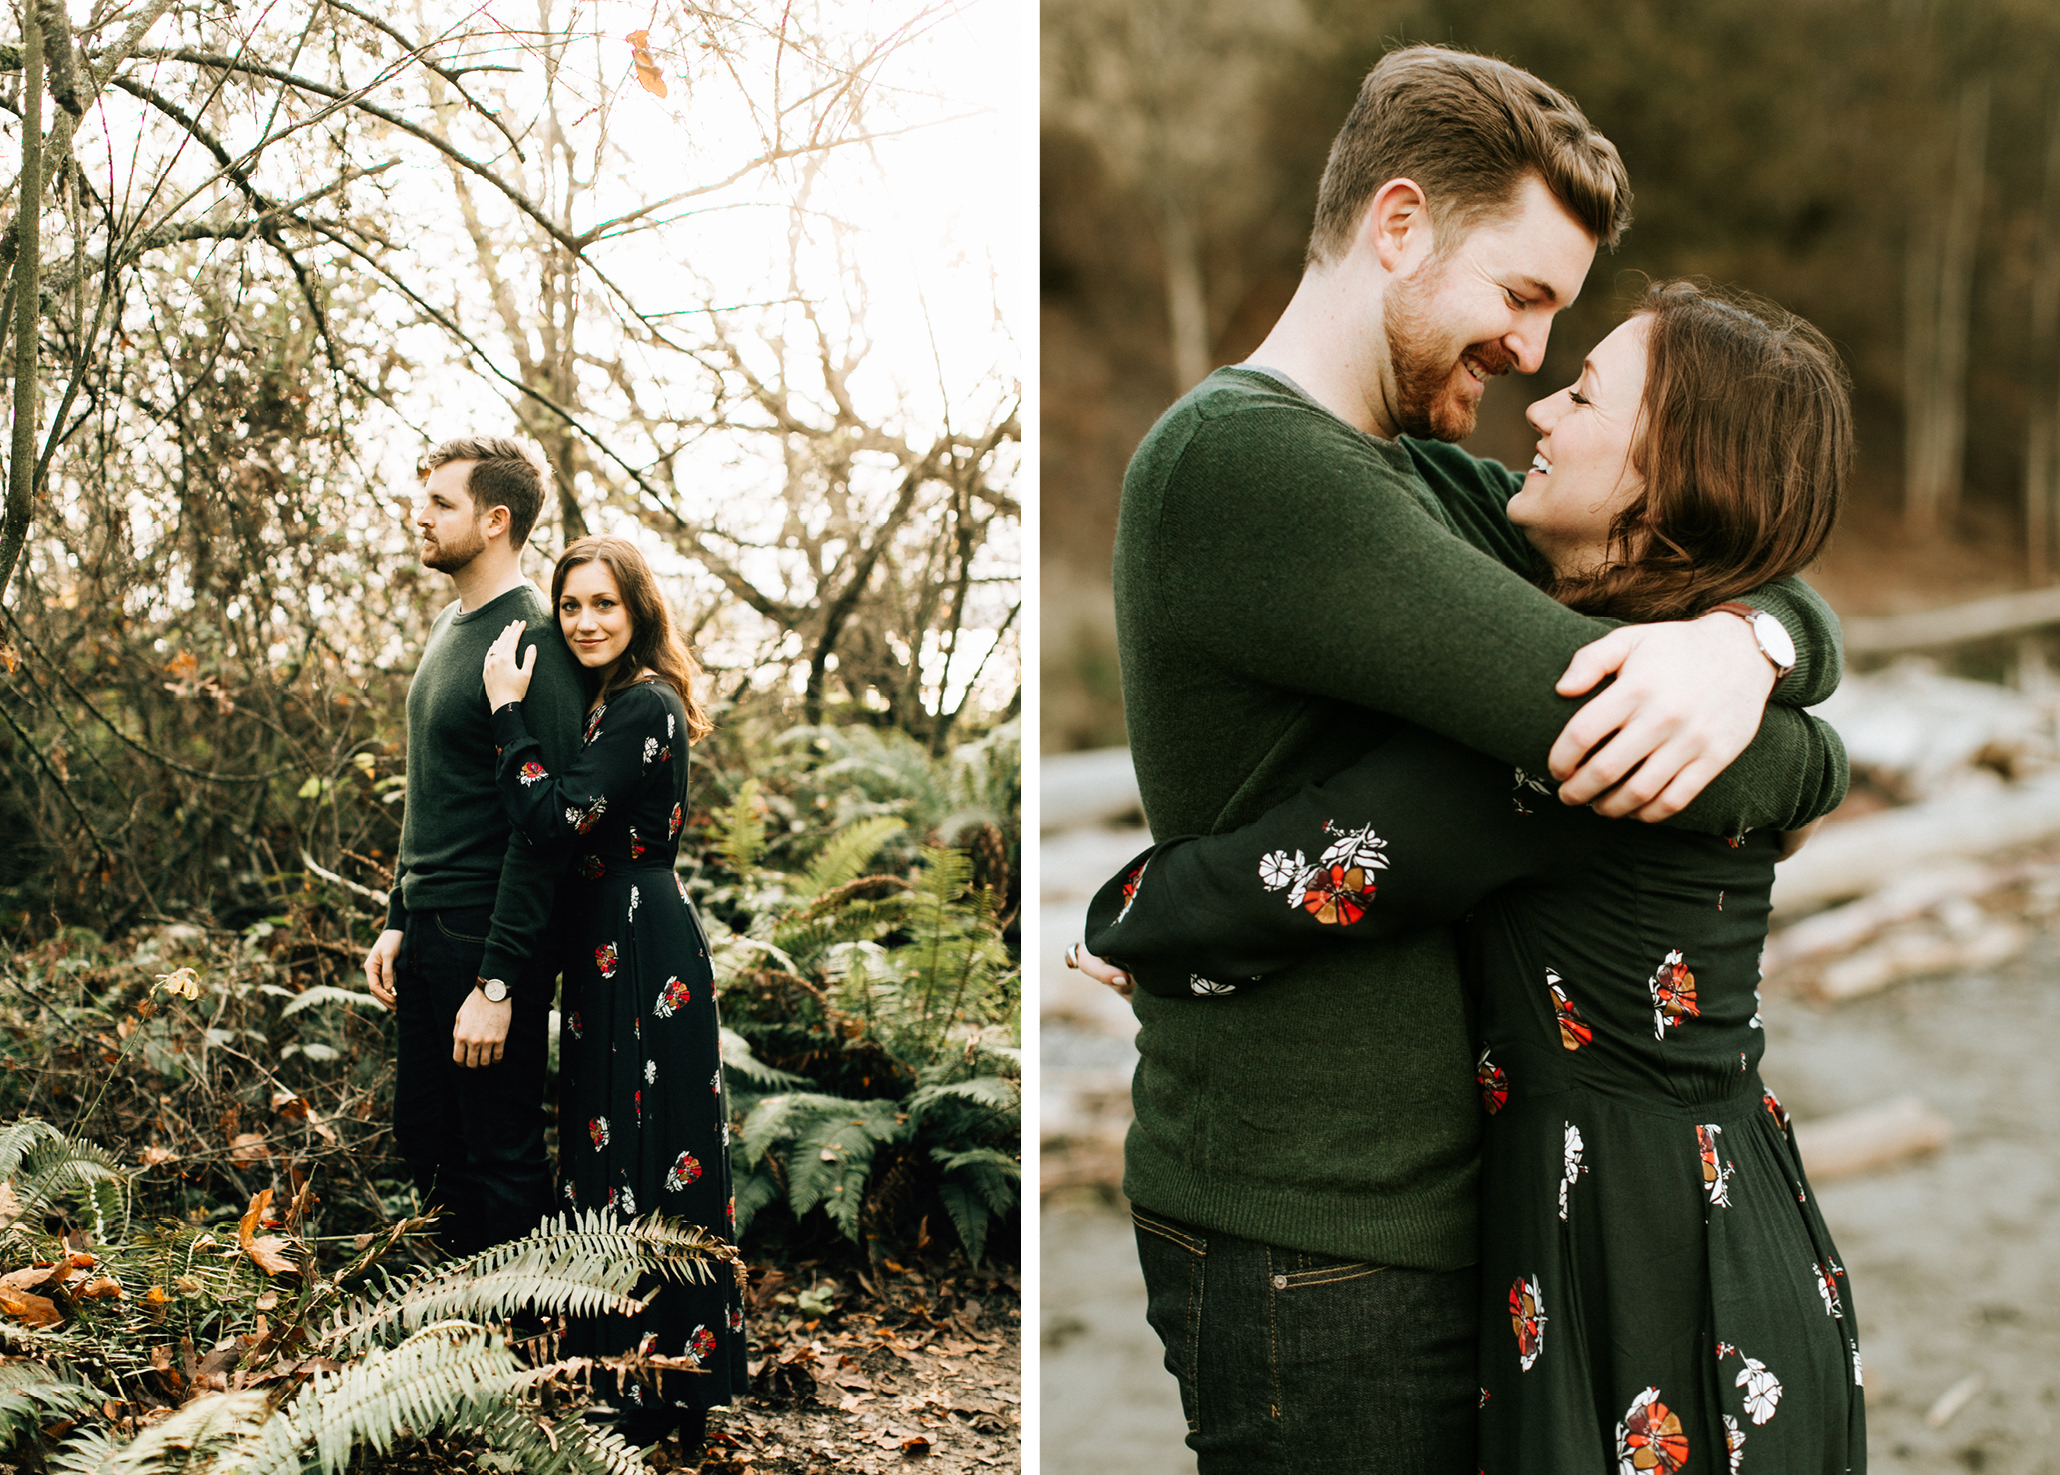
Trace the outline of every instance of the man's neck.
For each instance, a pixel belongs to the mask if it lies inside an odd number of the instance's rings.
[[[496,557],[490,546],[461,569],[453,571],[451,575],[463,613],[471,613],[526,582],[521,566],[519,554],[510,552]]]
[[[1262,343],[1244,362],[1284,374],[1319,404],[1358,429],[1377,437],[1393,438],[1397,431],[1381,389],[1389,379],[1384,336],[1360,331],[1358,325],[1377,317],[1358,296],[1365,284],[1354,285],[1342,271],[1306,271],[1290,303]]]

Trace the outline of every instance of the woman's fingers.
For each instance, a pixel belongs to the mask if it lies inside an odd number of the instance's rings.
[[[1125,972],[1111,963],[1089,952],[1076,942],[1067,951],[1068,966],[1075,968],[1127,998],[1133,993],[1134,985]]]

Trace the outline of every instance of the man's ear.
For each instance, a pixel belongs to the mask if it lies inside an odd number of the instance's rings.
[[[1407,276],[1432,255],[1435,234],[1424,193],[1414,181],[1400,176],[1385,183],[1371,199],[1361,220],[1361,238],[1387,273]]]
[[[481,519],[481,528],[485,537],[489,539],[506,535],[510,532],[512,521],[512,514],[505,505],[497,505],[487,509]]]

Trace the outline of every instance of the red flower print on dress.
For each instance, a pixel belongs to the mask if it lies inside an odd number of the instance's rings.
[[[676,976],[668,978],[654,1006],[654,1014],[660,1018],[670,1018],[680,1006],[692,1001],[689,986]]]
[[[576,864],[577,873],[583,878],[589,880],[601,879],[605,871],[604,863],[598,855],[589,854],[581,856]]]
[[[598,1150],[608,1145],[610,1138],[610,1126],[605,1116],[597,1116],[589,1120],[588,1128],[593,1147]]]
[[[1691,1448],[1678,1415],[1659,1400],[1659,1389],[1649,1386],[1633,1400],[1622,1422],[1617,1425],[1616,1436],[1619,1475],[1644,1475],[1644,1471],[1673,1475],[1685,1466]]]
[[[1687,968],[1682,952],[1677,949],[1669,952],[1650,980],[1648,986],[1654,1009],[1656,1039],[1664,1040],[1668,1025],[1679,1026],[1686,1018],[1699,1016],[1694,975]]]
[[[577,834],[584,835],[590,832],[606,810],[607,802],[605,796],[597,796],[584,811],[567,810],[567,821],[574,829]]]
[[[1825,1306],[1827,1315],[1835,1319],[1843,1319],[1842,1301],[1837,1280],[1846,1272],[1834,1262],[1828,1259],[1813,1266],[1818,1292]]]
[[[583,742],[591,743],[599,734],[599,724],[606,709],[605,704],[591,711],[586,721],[583,733]]]
[[[1717,1139],[1723,1129],[1716,1124],[1697,1125],[1696,1130],[1701,1163],[1703,1184],[1711,1206],[1730,1208],[1727,1184],[1735,1172],[1735,1166],[1727,1162],[1720,1164],[1717,1151]]]
[[[683,813],[682,806],[676,802],[671,812],[668,828],[668,840],[676,838],[680,832],[683,822]]]
[[[635,827],[631,826],[629,830],[629,840],[630,852],[632,859],[640,859],[645,851],[645,846]]]
[[[1372,873],[1388,867],[1387,842],[1379,838],[1370,825],[1350,830],[1326,820],[1323,833],[1335,837],[1312,865],[1299,849],[1290,860],[1285,850],[1276,850],[1263,857],[1259,867],[1262,884],[1269,891],[1287,890],[1289,908],[1304,910],[1324,925],[1352,925],[1363,918],[1377,890]]]
[[[666,1186],[668,1191],[680,1191],[697,1180],[702,1174],[702,1163],[689,1151],[683,1151],[668,1172]]]
[[[1593,1041],[1593,1029],[1582,1018],[1578,1009],[1571,1001],[1562,985],[1564,980],[1549,965],[1545,971],[1563,1048],[1572,1052]]]
[[[688,1355],[699,1363],[714,1355],[716,1348],[716,1336],[703,1324],[696,1327],[689,1340]]]
[[[741,1306],[731,1306],[727,1313],[727,1321],[729,1329],[733,1332],[741,1331],[743,1326],[743,1317]]]
[[[568,1013],[564,1016],[564,1023],[575,1039],[583,1039],[583,1022],[581,1013],[575,1010]]]
[[[1477,1061],[1476,1078],[1483,1105],[1488,1114],[1494,1115],[1506,1104],[1509,1093],[1506,1072],[1490,1059],[1488,1050],[1484,1047]]]
[[[533,760],[524,763],[518,773],[519,780],[523,786],[527,787],[537,781],[547,777],[547,771],[541,763]]]
[[[1148,859],[1128,875],[1122,883],[1123,904],[1115,920],[1119,924],[1126,918],[1134,903],[1143,876],[1149,865]]]
[[[1542,1351],[1542,1335],[1547,1319],[1542,1309],[1542,1302],[1536,1276],[1518,1277],[1511,1287],[1508,1300],[1521,1369],[1529,1372]]]
[[[596,948],[594,954],[596,965],[601,977],[605,979],[612,977],[617,968],[618,956],[616,944],[611,941]]]

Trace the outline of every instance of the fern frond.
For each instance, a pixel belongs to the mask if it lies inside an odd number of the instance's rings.
[[[855,880],[887,841],[907,828],[905,820],[891,816],[874,816],[845,825],[833,833],[799,880],[792,883],[797,901],[809,901]]]
[[[932,1107],[946,1101],[959,1100],[998,1111],[1012,1111],[1020,1108],[1021,1083],[999,1076],[982,1076],[959,1081],[926,1085],[911,1093],[904,1106],[912,1118],[919,1119]]]
[[[15,1223],[37,1223],[45,1213],[77,1194],[104,1183],[113,1186],[123,1199],[116,1218],[124,1226],[127,1221],[127,1176],[117,1159],[96,1143],[55,1133],[22,1152],[12,1173],[20,1211]]]
[[[19,1166],[25,1154],[42,1143],[63,1140],[63,1133],[53,1125],[38,1118],[24,1117],[0,1126],[0,1178],[10,1178]]]
[[[948,1178],[938,1189],[939,1197],[971,1260],[977,1264],[982,1256],[989,1215],[986,1205],[967,1185]]]
[[[471,1427],[495,1404],[503,1402],[522,1368],[505,1340],[479,1325],[457,1322],[426,1327],[394,1347],[377,1349],[335,1372],[320,1372],[300,1387],[275,1416],[291,1438],[270,1440],[265,1461],[236,1466],[252,1475],[299,1475],[303,1453],[310,1444],[323,1475],[340,1475],[363,1445],[385,1455],[405,1430],[419,1437],[461,1421]]]
[[[296,995],[280,1009],[280,1016],[283,1020],[311,1007],[330,1003],[372,1007],[377,1001],[368,993],[330,985],[314,985]]]
[[[508,1405],[490,1412],[478,1429],[494,1448],[514,1456],[525,1475],[644,1475],[649,1470],[639,1451],[611,1430],[601,1430],[583,1422],[576,1414],[563,1418],[550,1418],[526,1406]]]
[[[744,1236],[758,1213],[781,1198],[779,1179],[770,1169],[738,1169],[733,1163],[733,1183],[735,1207],[735,1230],[740,1239]]]
[[[52,1458],[53,1468],[68,1475],[160,1475],[181,1471],[245,1471],[247,1459],[264,1449],[269,1396],[261,1390],[204,1395],[189,1402],[162,1422],[148,1426],[132,1441],[122,1446],[98,1430],[67,1440]]]
[[[773,1087],[806,1083],[807,1077],[772,1067],[757,1059],[746,1038],[731,1029],[721,1028],[719,1036],[719,1055],[724,1072],[744,1084],[756,1087]]]
[[[75,1375],[37,1360],[23,1359],[0,1362],[0,1449],[8,1446],[19,1436],[34,1431],[57,1418],[97,1410],[105,1397],[99,1390]]]
[[[731,805],[718,813],[716,824],[717,846],[731,872],[740,877],[748,876],[755,867],[764,848],[766,835],[764,819],[759,808],[759,782],[753,777],[740,786]]]
[[[572,1219],[560,1215],[518,1239],[420,1273],[399,1285],[388,1283],[338,1309],[317,1335],[321,1345],[359,1351],[395,1334],[444,1320],[499,1320],[520,1307],[582,1315],[634,1309],[633,1292],[641,1278],[654,1273],[670,1280],[712,1280],[717,1262],[734,1262],[735,1251],[706,1231],[654,1215],[628,1224],[595,1210]]]

